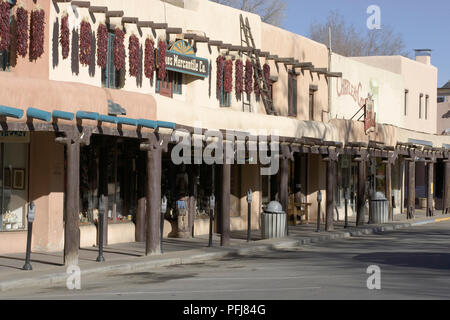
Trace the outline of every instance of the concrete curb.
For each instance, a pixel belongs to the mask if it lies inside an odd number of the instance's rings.
[[[97,267],[82,269],[81,276],[85,275],[106,274],[110,275],[141,271],[160,267],[164,267],[202,262],[236,256],[241,256],[253,253],[257,253],[290,248],[338,239],[345,239],[353,237],[380,233],[447,221],[450,221],[450,218],[438,218],[410,223],[396,223],[385,225],[380,225],[355,229],[351,228],[343,231],[337,231],[312,237],[305,237],[298,239],[289,238],[265,240],[251,243],[238,248],[216,248],[200,250],[198,249],[183,252],[181,257],[159,258],[150,260],[127,262],[117,264],[103,265]],[[68,277],[68,273],[54,273],[31,278],[17,279],[0,282],[0,292],[15,289],[19,289],[35,287],[48,287],[65,284]]]

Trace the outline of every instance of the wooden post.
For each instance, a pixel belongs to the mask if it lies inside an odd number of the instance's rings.
[[[104,198],[105,210],[103,217],[103,244],[107,246],[108,236],[108,164],[108,149],[106,146],[102,146],[100,150],[101,150],[99,160],[99,200],[103,194]],[[106,144],[106,139],[102,141]]]
[[[224,151],[224,162],[222,166],[222,183],[220,204],[221,216],[221,246],[229,246],[231,237],[230,230],[230,203],[231,181],[231,165],[229,164],[232,158],[232,154],[228,154],[230,148],[226,146],[232,142],[224,141],[223,145]],[[230,160],[227,159],[230,158]]]
[[[80,145],[78,141],[74,141],[71,140],[66,144],[67,148],[67,176],[65,212],[66,212],[65,221],[65,231],[64,238],[65,236],[64,249],[64,262],[65,266],[77,266],[79,257],[80,236],[79,223],[79,198],[80,154]]]
[[[146,205],[145,176],[146,178],[145,171],[146,173],[145,166],[145,154],[142,152],[140,152],[138,158],[138,179],[137,194],[138,200],[136,216],[136,228],[135,232],[136,242],[145,242],[146,236],[146,225],[145,221],[146,211]]]
[[[407,218],[409,219],[413,219],[415,214],[415,163],[414,159],[407,160],[408,162],[408,174],[407,178],[408,196]]]
[[[392,165],[390,161],[385,162],[385,187],[386,197],[388,201],[389,205],[389,221],[393,221],[393,213],[392,192]]]
[[[281,156],[280,161],[280,165],[279,194],[280,202],[282,206],[284,212],[288,213],[289,199],[289,190],[288,186],[289,180],[289,159],[283,156]]]
[[[366,171],[366,161],[361,159],[358,163],[358,179],[357,202],[357,217],[356,226],[360,226],[364,225],[365,221],[366,211],[366,204],[365,206],[366,198],[366,182],[367,178]]]
[[[146,218],[147,222],[146,235],[146,256],[150,255],[161,254],[160,241],[161,203],[161,186],[162,164],[162,150],[160,145],[156,143],[151,145],[150,145],[147,151],[147,178],[146,201],[146,212],[147,214]]]
[[[196,213],[196,209],[197,189],[197,169],[196,165],[191,165],[189,171],[189,208],[188,215],[189,213],[188,222],[188,229],[190,233],[191,236],[194,237],[194,225]]]
[[[434,161],[430,161],[432,162],[428,162],[428,172],[427,177],[428,175],[427,192],[427,216],[434,216],[434,203],[433,205],[434,197]]]
[[[448,214],[448,210],[450,206],[450,159],[446,159],[445,161],[444,159],[444,185],[443,206],[443,214]]]
[[[336,161],[332,160],[333,159],[329,159],[325,162],[327,162],[327,168],[326,173],[327,171],[326,188],[326,225],[325,227],[326,231],[334,231],[333,219],[335,204],[334,193],[336,182]]]
[[[294,157],[294,182],[295,202],[297,203],[301,203],[302,201],[302,192],[304,192],[305,188],[306,187],[301,185],[301,158],[299,154],[295,154]]]

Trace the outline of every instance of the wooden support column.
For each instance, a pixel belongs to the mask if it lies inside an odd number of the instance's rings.
[[[390,161],[386,161],[388,162],[385,162],[385,189],[386,197],[388,201],[389,205],[389,212],[388,217],[389,215],[389,221],[393,221],[393,213],[392,192],[392,165]]]
[[[161,242],[160,237],[161,207],[161,186],[162,164],[162,149],[157,140],[155,141],[149,145],[141,145],[141,150],[143,149],[147,151],[147,178],[146,201],[146,220],[147,224],[146,233],[146,255],[152,255],[161,254],[160,246]]]
[[[334,200],[336,181],[336,161],[329,159],[327,161],[327,168],[326,173],[327,171],[326,186],[326,225],[325,227],[326,231],[333,231],[334,229],[333,220],[335,204],[335,198]]]
[[[302,192],[306,191],[305,186],[301,186],[301,157],[299,154],[295,154],[294,157],[294,182],[295,202],[299,204],[302,200]]]
[[[146,225],[145,221],[146,213],[146,192],[145,183],[146,173],[145,166],[146,168],[145,159],[145,154],[142,152],[140,152],[138,158],[138,174],[137,181],[138,179],[137,194],[138,202],[137,206],[136,219],[136,227],[135,232],[136,242],[145,242],[146,236]]]
[[[358,178],[357,201],[357,218],[356,225],[361,226],[365,224],[366,208],[366,183],[367,179],[366,168],[366,161],[361,158],[358,162]]]
[[[428,171],[427,178],[428,176],[427,187],[427,216],[434,216],[434,167],[435,161],[431,161],[427,163],[428,167]]]
[[[413,219],[415,215],[415,160],[410,158],[407,162],[408,169],[407,182],[408,193],[407,198],[407,218],[409,219]]]
[[[196,210],[197,188],[197,177],[198,173],[196,165],[192,165],[190,168],[189,173],[189,210],[188,225],[189,233],[190,231],[192,237],[194,237],[194,225],[196,214]]]
[[[444,159],[444,185],[443,204],[443,214],[448,214],[450,206],[450,159],[446,159],[445,161]]]
[[[222,166],[221,176],[222,180],[222,186],[220,196],[221,224],[221,246],[229,246],[231,241],[230,222],[230,204],[231,182],[231,162],[233,158],[234,154],[228,154],[229,152],[231,141],[224,141],[223,145],[224,147],[224,162]]]
[[[103,245],[107,245],[108,241],[108,164],[108,146],[103,145],[100,149],[99,164],[99,200],[104,195],[105,203],[105,211],[103,217]],[[103,140],[104,145],[106,143],[106,140]]]
[[[289,161],[289,156],[288,158],[289,150],[289,146],[282,144],[281,147],[280,164],[280,168],[279,175],[280,173],[279,186],[279,194],[280,202],[282,206],[284,212],[288,213],[289,199]]]
[[[67,148],[67,170],[66,193],[65,209],[66,217],[65,215],[64,252],[64,262],[65,266],[77,266],[79,261],[80,234],[79,225],[79,201],[80,197],[79,193],[80,161],[80,142],[69,139],[70,141],[66,144]]]

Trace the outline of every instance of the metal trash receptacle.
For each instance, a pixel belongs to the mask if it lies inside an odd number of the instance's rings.
[[[389,202],[382,192],[377,192],[370,200],[369,220],[369,224],[381,224],[388,223],[389,206]]]
[[[279,202],[273,201],[267,205],[262,214],[262,235],[263,239],[282,238],[287,237],[287,214],[283,211],[282,206]]]

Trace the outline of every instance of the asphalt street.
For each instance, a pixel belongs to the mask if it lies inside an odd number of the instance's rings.
[[[227,258],[210,262],[161,268],[139,273],[88,277],[81,278],[81,290],[69,290],[65,287],[8,291],[0,293],[0,299],[115,299],[119,300],[134,299],[169,300],[279,300],[328,299],[450,299],[450,222],[448,222],[374,235],[370,235],[341,240],[336,240],[294,248]],[[381,290],[369,290],[366,283],[371,274],[367,274],[367,268],[374,265],[381,269],[380,282]]]

